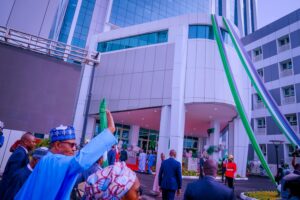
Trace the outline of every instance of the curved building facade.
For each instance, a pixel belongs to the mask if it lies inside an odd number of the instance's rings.
[[[169,149],[176,149],[180,162],[185,150],[201,151],[206,146],[225,146],[229,153],[234,154],[240,167],[239,175],[245,175],[246,160],[249,142],[236,111],[234,102],[227,81],[212,29],[210,16],[205,14],[190,14],[156,21],[114,30],[97,35],[93,38],[94,48],[100,51],[100,64],[95,70],[89,114],[88,132],[93,132],[97,124],[99,105],[102,98],[107,100],[109,109],[113,112],[116,123],[129,126],[128,139],[122,138],[131,145],[143,147],[140,129],[156,130],[157,134],[157,142],[156,147],[159,153],[164,152],[167,156]],[[250,85],[235,53],[226,31],[221,28],[225,40],[226,46],[236,83],[248,115],[250,111]],[[186,148],[187,143],[196,141],[197,147]],[[209,130],[213,130],[213,134],[208,134]],[[214,154],[214,158],[218,159],[218,154]],[[217,19],[221,22],[221,18]]]

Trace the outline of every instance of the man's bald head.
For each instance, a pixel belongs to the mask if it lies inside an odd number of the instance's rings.
[[[173,149],[171,149],[169,154],[171,158],[172,157],[175,158],[176,156],[176,151]]]
[[[210,176],[216,177],[217,173],[217,164],[214,160],[210,159],[209,159],[205,161],[203,167],[204,174]]]
[[[29,132],[28,132],[24,134],[23,134],[20,140],[20,144],[23,146],[29,151],[33,150],[35,146],[35,138],[33,134]]]

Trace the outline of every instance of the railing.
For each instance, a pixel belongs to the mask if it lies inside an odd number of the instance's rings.
[[[18,31],[4,27],[0,26],[0,42],[8,44],[14,46],[30,50],[36,52],[54,57],[65,61],[72,62],[80,64],[85,64],[94,66],[100,62],[97,60],[98,54],[97,52],[89,52],[88,50],[84,49],[74,46],[68,45],[64,43],[59,42],[39,37]]]
[[[289,76],[293,75],[293,69],[284,69],[286,70],[282,70],[280,74],[281,77]]]
[[[264,108],[264,106],[263,102],[256,102],[256,104],[254,104],[254,108],[256,109],[260,109]]]
[[[291,96],[287,97],[283,97],[283,104],[288,104],[295,103],[295,96]]]
[[[288,43],[284,45],[278,47],[278,53],[285,51],[289,49],[290,49],[290,43]]]
[[[266,128],[257,128],[255,132],[257,136],[258,135],[265,135],[266,133]]]
[[[262,60],[262,54],[260,54],[256,56],[254,55],[253,57],[253,61],[256,62]]]

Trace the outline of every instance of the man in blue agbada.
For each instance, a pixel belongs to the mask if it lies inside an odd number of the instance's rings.
[[[35,200],[61,200],[70,199],[70,195],[78,175],[82,172],[87,169],[99,159],[99,157],[113,145],[116,144],[116,140],[113,134],[115,130],[114,122],[110,112],[107,112],[108,126],[103,132],[93,139],[74,156],[76,149],[75,132],[73,127],[63,127],[63,126],[50,130],[50,136],[51,148],[47,155],[39,162],[32,173],[14,199],[18,200],[30,199]]]

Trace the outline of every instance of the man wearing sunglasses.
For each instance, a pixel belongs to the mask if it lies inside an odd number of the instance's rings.
[[[79,174],[90,167],[93,164],[102,156],[104,152],[108,150],[112,145],[116,144],[116,139],[113,134],[115,130],[114,122],[111,113],[107,111],[108,128],[90,141],[90,142],[74,155],[76,150],[75,132],[73,127],[69,126],[62,126],[55,128],[50,131],[50,137],[51,147],[50,151],[38,164],[27,181],[19,191],[15,198],[16,200],[27,199],[36,200],[40,199],[47,200],[51,200],[70,199],[70,195],[73,187]]]

